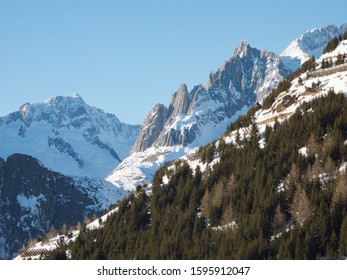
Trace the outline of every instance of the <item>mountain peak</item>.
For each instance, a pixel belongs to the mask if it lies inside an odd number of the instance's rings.
[[[72,101],[72,102],[76,102],[80,103],[85,104],[85,103],[81,96],[76,93],[74,93],[69,96],[58,96],[52,97],[43,102],[47,105],[50,106],[54,106],[61,103]]]
[[[239,45],[235,50],[233,54],[234,58],[235,57],[237,56],[241,58],[247,55],[249,49],[251,48],[248,42],[244,40],[242,41],[241,41]]]
[[[82,98],[79,94],[75,93],[72,93],[71,96],[72,98],[77,99],[82,99]]]
[[[189,93],[186,84],[182,83],[184,84],[181,84],[178,90],[172,95],[171,102],[172,112],[172,116],[176,116],[180,114],[187,114],[189,108],[190,102]]]
[[[184,93],[188,93],[187,85],[184,83],[182,83],[179,87],[179,88],[177,92]]]

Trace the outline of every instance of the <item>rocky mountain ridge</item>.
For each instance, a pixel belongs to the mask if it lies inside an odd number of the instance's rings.
[[[257,101],[261,101],[273,88],[277,86],[279,81],[290,74],[290,70],[286,68],[278,56],[271,52],[260,50],[253,48],[244,40],[235,50],[232,56],[214,73],[210,73],[208,80],[205,85],[196,85],[189,93],[186,85],[182,84],[176,92],[172,94],[170,105],[167,107],[161,104],[157,104],[148,115],[143,124],[140,131],[139,136],[132,149],[132,153],[143,151],[150,147],[181,145],[186,146],[204,137],[204,133],[213,134],[214,129],[224,122],[236,115],[245,108],[249,108]],[[215,138],[220,135],[214,135]]]

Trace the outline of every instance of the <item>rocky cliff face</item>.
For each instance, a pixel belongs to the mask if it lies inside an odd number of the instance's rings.
[[[94,193],[91,187],[92,183],[79,181],[77,184],[75,179],[49,170],[42,166],[41,163],[31,156],[19,154],[15,154],[8,157],[6,161],[0,158],[0,259],[7,259],[13,257],[13,255],[22,245],[27,243],[29,239],[41,237],[45,235],[52,225],[59,230],[65,222],[68,227],[75,225],[85,217],[94,214],[99,214],[108,207],[111,203],[127,194],[124,190],[117,189],[112,185],[104,181],[99,181],[94,184]],[[110,200],[105,202],[103,196],[95,193],[107,191]]]
[[[171,102],[168,108],[163,105],[156,105],[145,120],[142,126],[137,140],[131,153],[143,151],[152,146],[158,146],[187,145],[206,137],[210,140],[219,136],[215,134],[214,130],[221,125],[225,128],[229,120],[251,106],[257,101],[261,101],[273,88],[277,86],[279,81],[290,74],[290,70],[286,68],[279,57],[273,53],[262,50],[261,51],[251,47],[247,42],[243,41],[235,50],[230,59],[224,63],[222,67],[216,72],[210,74],[206,84],[195,86],[189,93],[186,85],[182,84],[176,92],[172,95]],[[161,107],[161,112],[165,111],[165,114],[158,114]],[[150,123],[155,120],[153,125]]]
[[[68,97],[59,96],[49,99],[43,103],[33,104],[28,103],[21,106],[17,112],[12,113],[7,116],[0,118],[0,156],[5,158],[14,153],[28,154],[38,159],[46,166],[56,171],[69,175],[95,177],[103,178],[123,159],[128,156],[139,132],[139,126],[128,125],[120,122],[115,115],[108,114],[101,110],[87,105],[79,95],[75,94]]]
[[[163,129],[168,117],[168,108],[161,104],[156,104],[148,115],[145,119],[142,125],[140,130],[139,135],[132,149],[132,153],[136,152],[143,151],[148,147],[150,147],[156,140],[159,136]]]
[[[190,95],[189,94],[186,84],[182,84],[177,91],[173,94],[172,93],[171,102],[169,108],[169,115],[173,117],[175,117],[181,114],[187,114],[191,103]]]

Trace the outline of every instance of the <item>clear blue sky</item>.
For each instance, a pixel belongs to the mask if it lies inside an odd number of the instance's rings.
[[[115,113],[122,122],[140,124],[153,105],[157,103],[169,104],[171,94],[184,82],[191,88],[197,84],[206,82],[210,71],[217,70],[230,55],[241,40],[247,40],[254,47],[273,51],[279,53],[293,40],[309,29],[331,23],[339,25],[346,22],[347,2],[343,1],[285,1],[169,0],[165,1],[135,0],[0,0],[0,117],[18,109],[24,102],[37,103],[57,95],[69,95],[76,92],[90,105],[101,108],[110,113]]]

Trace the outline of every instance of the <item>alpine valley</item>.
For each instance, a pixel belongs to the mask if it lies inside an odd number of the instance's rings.
[[[7,160],[0,160],[0,258],[13,258],[18,251],[17,259],[39,258],[106,259],[277,259],[340,258],[347,256],[347,117],[346,113],[347,103],[347,40],[346,26],[330,25],[308,31],[294,41],[279,55],[269,51],[256,49],[244,40],[217,71],[210,73],[205,84],[196,85],[190,92],[184,83],[172,95],[170,105],[156,104],[140,126],[122,124],[115,116],[89,106],[76,93],[69,97],[54,97],[40,104],[24,104],[18,111],[0,119],[0,156]],[[64,223],[69,227],[83,221],[84,216],[99,215],[106,209],[112,209],[99,219],[67,231]],[[65,229],[19,251],[31,238],[42,239],[52,226]]]

